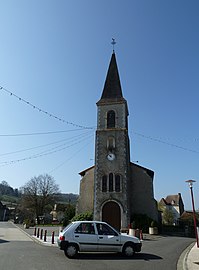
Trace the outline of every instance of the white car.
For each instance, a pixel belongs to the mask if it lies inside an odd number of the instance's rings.
[[[64,251],[66,256],[72,258],[76,256],[79,252],[120,252],[127,256],[132,256],[136,252],[140,252],[142,244],[140,240],[136,237],[125,234],[118,233],[113,227],[104,222],[96,221],[76,221],[68,225],[59,235],[57,240],[59,248]]]

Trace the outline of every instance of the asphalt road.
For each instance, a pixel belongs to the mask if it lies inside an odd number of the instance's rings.
[[[142,252],[136,255],[131,259],[127,259],[117,254],[82,254],[76,259],[69,259],[65,257],[64,252],[55,247],[47,247],[35,242],[11,223],[5,222],[0,222],[0,270],[13,270],[17,269],[24,270],[52,270],[56,269],[63,270],[86,270],[90,269],[97,270],[131,270],[129,269],[137,270],[176,270],[177,261],[182,252],[194,239],[178,237],[165,237],[161,236],[148,240],[144,240],[143,245]]]

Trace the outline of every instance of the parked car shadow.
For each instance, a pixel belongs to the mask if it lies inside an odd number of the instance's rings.
[[[0,240],[0,244],[6,243],[10,242],[9,241],[1,239]]]
[[[147,261],[154,260],[159,260],[164,259],[161,257],[153,254],[147,253],[137,253],[133,255],[135,256],[130,257],[126,257],[121,254],[115,253],[86,253],[81,252],[83,253],[79,253],[76,259],[85,260],[143,260]]]
[[[141,260],[149,261],[152,260],[162,260],[163,258],[157,255],[148,253],[136,253],[132,258],[132,259]]]

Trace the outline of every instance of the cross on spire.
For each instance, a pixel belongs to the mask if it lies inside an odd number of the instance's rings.
[[[114,51],[114,47],[116,43],[115,39],[113,38],[112,37],[112,42],[111,43],[113,47],[113,53]]]

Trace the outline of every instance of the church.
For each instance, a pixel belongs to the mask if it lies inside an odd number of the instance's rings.
[[[104,86],[100,100],[97,103],[97,125],[95,141],[95,165],[86,169],[79,173],[81,177],[79,197],[77,205],[77,215],[88,211],[93,212],[93,219],[107,222],[119,230],[128,228],[134,214],[144,214],[156,221],[158,220],[157,202],[154,198],[153,184],[154,172],[130,161],[130,143],[128,133],[128,115],[129,117],[127,102],[123,96],[117,64],[115,52],[113,50]]]

